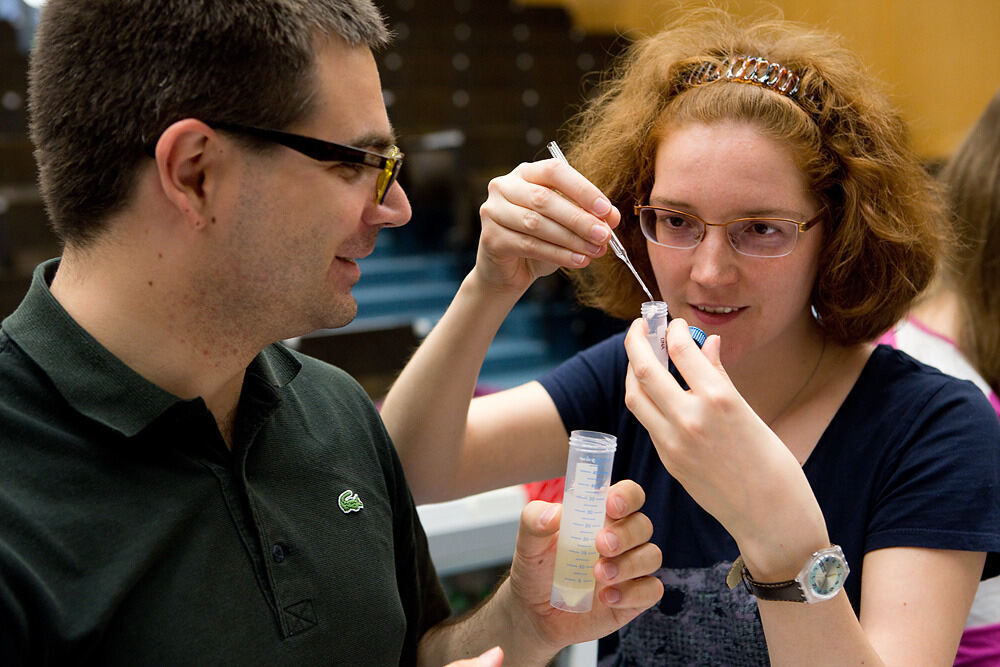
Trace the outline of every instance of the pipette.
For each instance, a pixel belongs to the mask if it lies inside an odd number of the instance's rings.
[[[627,266],[651,301],[654,301],[653,297],[630,261],[626,252],[623,246],[611,229],[608,243],[615,255]],[[551,141],[547,145],[548,150],[552,156],[569,165],[568,161],[555,141]]]

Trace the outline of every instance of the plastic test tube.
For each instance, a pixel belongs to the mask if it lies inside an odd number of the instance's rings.
[[[668,311],[667,304],[662,301],[648,301],[641,304],[641,315],[647,324],[648,330],[647,338],[658,360],[666,367],[669,362],[665,339],[668,322]],[[699,327],[689,326],[689,332],[700,349],[708,337]]]
[[[604,525],[606,499],[610,482],[612,465],[616,444],[615,436],[599,432],[578,430],[571,433],[569,440],[569,451],[565,481],[563,505],[558,542],[554,577],[550,601],[553,607],[566,611],[583,613],[591,610],[595,589],[594,569],[598,556],[596,549],[596,535]]]
[[[641,315],[647,324],[648,330],[647,339],[658,359],[665,367],[669,362],[665,339],[668,323],[668,311],[667,304],[662,301],[648,301],[641,304]]]

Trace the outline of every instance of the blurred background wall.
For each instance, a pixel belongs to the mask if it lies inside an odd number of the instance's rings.
[[[743,15],[778,7],[786,18],[821,26],[844,36],[849,47],[856,50],[877,76],[889,85],[913,130],[914,142],[921,154],[930,160],[945,157],[954,149],[1000,85],[1000,0],[776,0],[770,4],[753,0],[735,0],[719,4]],[[621,32],[632,35],[652,31],[662,24],[662,17],[678,6],[702,6],[710,3],[657,0],[520,0],[527,5],[564,5],[580,28],[595,32]]]

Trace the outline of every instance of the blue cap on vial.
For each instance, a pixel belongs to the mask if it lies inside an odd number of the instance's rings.
[[[707,334],[699,328],[694,326],[689,326],[689,331],[694,341],[695,341],[700,349],[704,343],[707,339]]]

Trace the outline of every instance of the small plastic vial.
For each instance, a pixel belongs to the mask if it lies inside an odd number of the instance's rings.
[[[648,301],[641,304],[641,315],[647,324],[648,330],[647,339],[658,359],[664,366],[668,366],[669,360],[665,339],[668,323],[668,308],[666,303],[662,301]]]
[[[668,312],[667,303],[660,301],[648,301],[641,304],[641,314],[647,325],[648,329],[647,339],[658,359],[664,366],[668,366],[669,360],[665,339],[668,323]],[[700,349],[707,339],[707,334],[696,326],[689,326],[689,333]]]

